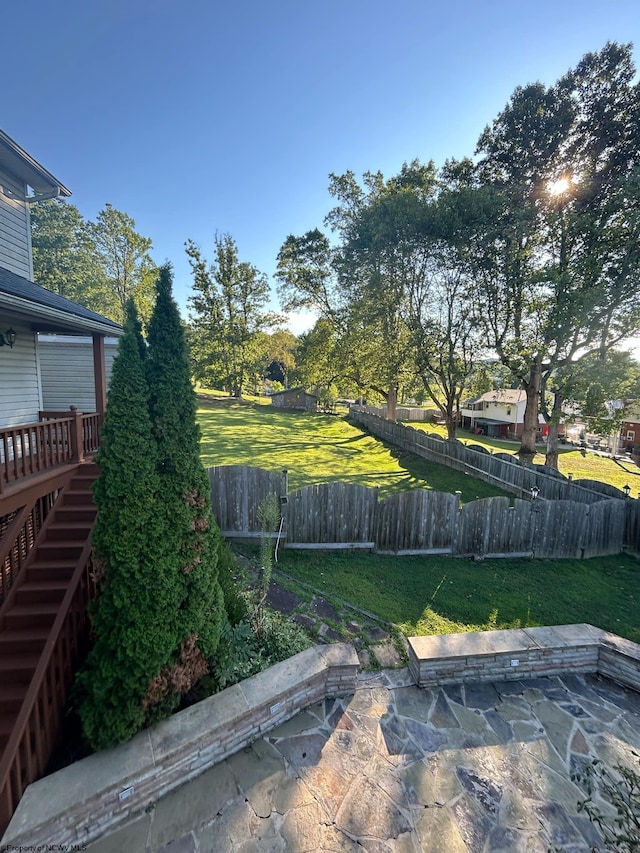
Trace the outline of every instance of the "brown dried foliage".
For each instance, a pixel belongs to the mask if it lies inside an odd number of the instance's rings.
[[[206,506],[206,498],[201,495],[198,489],[194,488],[185,494],[185,499],[188,505],[192,507],[196,507],[201,509]]]
[[[101,592],[105,580],[106,562],[102,556],[93,548],[91,554],[90,580],[94,587],[97,593]]]
[[[209,667],[197,645],[198,635],[194,633],[181,643],[179,661],[170,666],[165,664],[160,674],[150,681],[143,703],[144,710],[162,701],[170,694],[176,694],[181,695],[187,692],[209,671]]]
[[[192,527],[195,531],[199,532],[203,532],[207,530],[209,526],[209,520],[204,516],[198,516],[193,519],[192,523]]]

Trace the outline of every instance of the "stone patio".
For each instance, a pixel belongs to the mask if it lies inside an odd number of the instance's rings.
[[[407,670],[362,673],[354,696],[316,704],[168,796],[124,828],[86,848],[93,853],[144,851],[151,853],[266,853],[281,851],[346,851],[374,853],[545,852],[550,849],[586,853],[600,840],[589,819],[576,811],[583,792],[569,779],[572,771],[596,756],[610,767],[623,763],[634,767],[632,750],[640,750],[640,696],[598,676],[566,676],[426,689],[417,688]]]

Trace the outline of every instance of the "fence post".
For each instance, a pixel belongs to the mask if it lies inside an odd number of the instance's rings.
[[[71,433],[70,437],[71,441],[72,459],[73,462],[84,462],[84,446],[82,434],[82,412],[79,413],[77,405],[71,405]]]

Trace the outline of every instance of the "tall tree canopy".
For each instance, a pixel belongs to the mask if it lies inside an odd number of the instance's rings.
[[[95,222],[85,221],[77,208],[69,202],[57,199],[41,202],[32,206],[31,213],[34,278],[37,283],[120,323],[125,321],[127,301],[132,297],[144,325],[148,324],[152,310],[157,269],[149,253],[153,241],[136,233],[135,222],[131,217],[108,204],[99,213]]]
[[[330,193],[338,202],[325,219],[339,240],[332,248],[327,237],[316,229],[300,237],[288,236],[277,256],[281,298],[287,308],[307,307],[319,311],[324,323],[332,325],[331,362],[362,393],[372,388],[387,400],[387,418],[395,418],[396,395],[401,384],[419,375],[429,398],[441,409],[450,433],[454,436],[461,397],[473,365],[474,324],[470,322],[469,277],[458,255],[447,247],[449,208],[441,210],[438,201],[438,182],[433,163],[425,165],[416,160],[403,166],[399,174],[387,179],[380,173],[366,172],[360,184],[352,172],[330,177]]]
[[[386,392],[389,417],[394,417],[394,395],[403,375],[421,375],[427,395],[439,406],[453,435],[456,413],[478,354],[484,359],[497,358],[528,394],[521,456],[533,458],[540,410],[549,422],[548,464],[557,464],[558,404],[551,411],[540,403],[556,372],[595,352],[603,360],[612,347],[640,331],[640,89],[629,46],[609,43],[600,52],[588,54],[552,87],[537,83],[517,88],[505,108],[480,136],[475,160],[449,161],[438,175],[431,164],[406,163],[399,174],[387,180],[378,172],[367,172],[359,182],[352,172],[330,176],[330,193],[337,202],[324,221],[334,234],[334,242],[317,230],[285,240],[277,258],[281,297],[286,308],[312,307],[331,328],[331,352],[360,353],[359,364],[375,365],[376,378],[370,386]],[[369,348],[358,350],[368,335]],[[350,336],[359,346],[345,346]]]
[[[194,295],[189,298],[191,316],[194,370],[196,378],[214,387],[224,387],[234,396],[241,397],[245,386],[255,372],[257,363],[262,364],[267,356],[263,334],[282,320],[278,315],[266,309],[270,294],[268,278],[251,264],[240,260],[236,243],[229,234],[214,236],[214,261],[210,265],[192,240],[187,240],[186,249],[194,279],[193,285]]]
[[[153,306],[154,286],[157,275],[157,269],[149,254],[152,244],[152,240],[139,234],[135,229],[135,219],[108,204],[99,212],[95,223],[91,224],[90,229],[98,255],[105,273],[112,302],[111,313],[118,322],[123,321],[128,300],[133,298],[144,325],[148,324]]]
[[[640,93],[629,45],[608,44],[599,53],[591,53],[549,89],[538,83],[516,89],[509,103],[479,140],[477,165],[449,164],[449,173],[461,204],[467,205],[470,191],[476,193],[474,218],[461,219],[460,243],[477,285],[476,314],[490,345],[527,390],[527,405],[521,453],[527,459],[533,457],[541,391],[552,373],[593,351],[603,357],[613,345],[639,331],[640,312]]]
[[[109,298],[104,269],[100,263],[90,229],[75,205],[60,199],[50,199],[30,206],[31,220],[34,280],[42,286],[102,314],[109,310]]]

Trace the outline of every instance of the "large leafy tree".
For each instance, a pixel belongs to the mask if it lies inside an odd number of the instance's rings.
[[[380,383],[380,344],[368,326],[353,293],[340,275],[341,246],[332,246],[326,234],[316,228],[299,236],[289,235],[282,244],[277,257],[278,292],[284,309],[292,311],[307,309],[319,316],[314,328],[301,336],[298,357],[299,376],[303,383],[321,392],[339,384],[344,394],[356,390],[360,397]]]
[[[429,266],[431,270],[423,280],[412,289],[409,305],[408,320],[416,367],[427,396],[441,412],[450,439],[455,438],[460,416],[460,407],[463,394],[468,390],[478,350],[477,325],[472,319],[469,307],[469,285],[461,271],[447,264],[445,258],[435,256]]]
[[[456,231],[449,206],[440,202],[433,164],[425,166],[416,161],[404,166],[398,175],[385,181],[377,174],[373,187],[351,224],[343,252],[345,267],[360,283],[360,305],[369,326],[377,331],[391,357],[387,366],[399,376],[410,370],[420,377],[426,394],[441,411],[450,437],[454,437],[459,417],[460,401],[473,367],[477,343],[476,324],[471,320],[470,281],[463,262],[448,242]]]
[[[244,387],[255,372],[256,365],[263,356],[261,335],[279,323],[281,319],[278,315],[265,309],[271,294],[267,277],[251,264],[240,260],[236,243],[230,235],[216,235],[214,243],[214,261],[209,265],[194,241],[187,240],[186,249],[194,279],[193,286],[194,294],[189,300],[191,315],[194,367],[195,377],[210,385],[227,388],[233,396],[241,397]]]
[[[90,233],[96,248],[97,255],[107,280],[110,297],[109,316],[119,322],[123,321],[128,300],[133,299],[144,326],[148,324],[153,306],[154,286],[157,275],[157,269],[149,253],[152,246],[152,240],[139,234],[135,228],[135,220],[125,213],[116,209],[109,203],[98,213],[95,223],[90,223]]]
[[[326,236],[316,230],[299,237],[288,236],[277,257],[281,296],[288,308],[308,307],[320,313],[324,325],[317,331],[327,337],[329,323],[332,333],[324,363],[336,366],[338,374],[362,391],[374,390],[387,401],[387,417],[394,419],[398,387],[418,374],[428,395],[442,411],[452,437],[455,433],[460,400],[473,365],[474,325],[469,322],[469,280],[459,256],[448,245],[450,207],[438,205],[436,174],[433,165],[414,161],[403,166],[399,174],[386,180],[380,173],[366,172],[360,184],[351,172],[331,176],[330,193],[339,201],[324,220],[338,237],[339,243],[332,248]],[[303,351],[314,341],[310,336]]]
[[[640,261],[640,87],[636,80],[630,45],[608,44],[600,52],[588,54],[551,88],[538,84],[517,88],[508,104],[479,140],[477,168],[459,163],[450,170],[462,198],[468,200],[470,190],[476,193],[476,216],[465,220],[459,235],[477,286],[476,315],[490,344],[504,365],[518,377],[527,394],[524,432],[520,452],[525,459],[533,457],[541,394],[546,381],[559,369],[594,351],[601,354],[639,329]]]
[[[550,424],[557,424],[577,419],[588,424],[589,431],[602,436],[616,436],[628,414],[640,398],[640,365],[627,351],[608,350],[604,357],[599,352],[592,353],[557,370],[543,385],[542,405],[543,413]],[[547,447],[547,461],[552,453],[557,454],[557,447]]]
[[[105,274],[99,260],[89,227],[76,206],[61,199],[43,201],[31,206],[31,220],[34,278],[37,283],[65,297],[103,314],[109,310],[109,294]]]
[[[316,228],[300,236],[288,235],[277,255],[277,274],[281,303],[286,310],[310,309],[319,315],[320,321],[315,334],[305,339],[304,352],[308,354],[324,337],[331,347],[323,356],[323,371],[335,381],[341,379],[357,385],[361,392],[372,389],[387,401],[388,418],[394,419],[397,394],[406,364],[407,335],[398,318],[398,306],[389,314],[366,283],[370,270],[358,265],[345,252],[351,227],[356,227],[352,220],[362,208],[364,195],[353,174],[349,172],[342,176],[331,176],[330,192],[339,199],[339,204],[325,220],[341,238],[340,244],[332,245],[326,235]],[[306,365],[302,372],[308,376],[311,365],[308,358],[302,357]],[[365,175],[364,181],[374,181],[374,177]]]
[[[341,237],[341,248],[338,257],[338,272],[343,286],[348,290],[350,303],[357,308],[358,318],[379,345],[377,364],[379,379],[375,389],[387,399],[387,418],[394,419],[398,391],[403,380],[414,371],[410,331],[406,323],[409,292],[423,273],[428,251],[423,238],[426,226],[424,212],[435,191],[435,170],[432,163],[424,165],[416,160],[404,165],[398,175],[385,179],[381,172],[365,172],[360,185],[351,171],[340,176],[332,175],[329,190],[338,203],[328,214],[326,222]]]
[[[34,277],[37,283],[120,323],[124,322],[128,299],[133,299],[144,326],[148,324],[153,305],[154,282],[157,276],[157,269],[149,253],[153,241],[137,233],[134,220],[129,216],[107,204],[93,223],[85,221],[76,207],[68,202],[60,200],[48,200],[33,206],[31,213]]]

